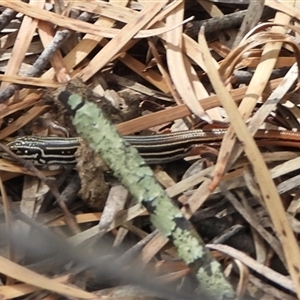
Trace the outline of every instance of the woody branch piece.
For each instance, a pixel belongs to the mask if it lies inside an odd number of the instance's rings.
[[[224,277],[219,264],[211,255],[189,221],[183,215],[179,208],[174,205],[163,189],[156,181],[151,170],[133,147],[120,136],[116,128],[104,114],[101,109],[94,104],[84,101],[80,95],[72,94],[67,90],[60,93],[58,98],[69,110],[73,116],[73,123],[77,130],[79,135],[85,139],[90,147],[98,154],[100,155],[107,165],[113,171],[115,175],[137,200],[149,211],[153,225],[157,227],[163,235],[171,240],[177,249],[179,255],[191,268],[196,275],[200,284],[201,290],[201,294],[205,294],[214,299],[229,299],[234,298],[234,293],[231,286]]]

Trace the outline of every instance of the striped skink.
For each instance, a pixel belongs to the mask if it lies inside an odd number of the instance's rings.
[[[163,163],[170,162],[188,156],[193,148],[198,145],[221,141],[227,129],[221,129],[205,130],[197,129],[195,130],[181,131],[172,133],[144,136],[123,136],[129,143],[136,148],[148,164]],[[81,139],[77,137],[66,138],[62,137],[23,136],[25,137],[19,137],[6,145],[12,152],[21,157],[32,162],[36,165],[40,166],[47,165],[72,165],[76,163],[75,157],[75,153],[80,144]],[[265,144],[285,145],[292,147],[300,147],[300,132],[273,130],[258,130],[254,137]],[[0,157],[11,159],[8,155],[4,153],[0,153]]]

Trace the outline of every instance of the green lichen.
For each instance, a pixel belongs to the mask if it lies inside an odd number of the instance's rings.
[[[153,172],[145,163],[138,153],[136,149],[130,146],[125,140],[121,138],[115,127],[110,122],[99,108],[95,104],[87,102],[83,105],[81,97],[77,95],[70,95],[67,101],[70,108],[75,111],[75,115],[73,119],[73,123],[77,130],[79,135],[83,137],[94,151],[99,154],[115,175],[137,200],[148,209],[151,214],[151,220],[164,236],[171,239],[178,251],[178,255],[190,266],[199,280],[201,289],[208,295],[216,299],[223,299],[225,294],[234,297],[234,293],[230,285],[224,277],[219,263],[213,259],[200,237],[195,231],[189,221],[185,219],[179,208],[175,206],[160,185],[156,182]]]

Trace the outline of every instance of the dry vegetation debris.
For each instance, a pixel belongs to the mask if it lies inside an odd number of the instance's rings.
[[[299,33],[300,8],[298,1],[242,1],[228,0],[166,1],[125,0],[95,1],[0,1],[1,54],[0,59],[0,114],[1,124],[0,139],[6,141],[16,136],[59,134],[64,127],[73,137],[76,133],[68,115],[56,100],[57,91],[66,88],[102,106],[122,135],[162,133],[179,130],[228,128],[223,138],[199,145],[194,153],[203,157],[194,163],[196,157],[154,167],[156,178],[195,227],[222,266],[240,299],[261,299],[268,297],[287,299],[300,299],[299,204],[299,148],[300,144],[299,121]],[[25,299],[58,299],[62,296],[75,298],[142,299],[164,298],[193,299],[196,286],[189,268],[179,260],[175,248],[164,240],[149,222],[147,211],[132,199],[125,189],[116,182],[104,165],[84,146],[77,154],[78,162],[77,169],[37,170],[27,164],[19,165],[0,158],[0,188],[3,209],[0,266],[1,279],[0,294],[6,299],[21,297]]]

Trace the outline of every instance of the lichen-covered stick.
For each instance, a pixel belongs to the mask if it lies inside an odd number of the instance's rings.
[[[94,151],[100,155],[107,165],[121,182],[140,203],[147,209],[151,216],[151,220],[154,226],[158,228],[164,236],[170,239],[177,249],[179,255],[193,271],[197,277],[200,284],[200,288],[201,294],[211,297],[213,299],[229,299],[234,298],[234,293],[232,287],[225,278],[221,270],[220,264],[213,258],[201,239],[191,224],[183,215],[179,208],[174,205],[163,189],[156,181],[151,170],[138,153],[138,151],[122,138],[115,127],[95,104],[84,101],[80,95],[72,94],[67,90],[60,93],[58,98],[69,110],[73,116],[73,123],[76,128],[79,135],[86,140],[88,144]]]

